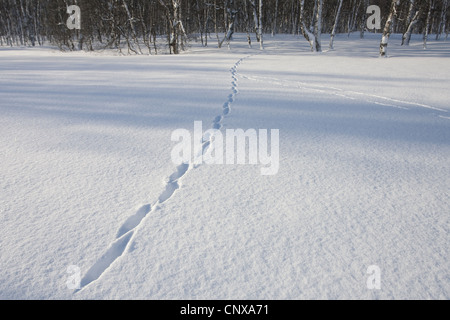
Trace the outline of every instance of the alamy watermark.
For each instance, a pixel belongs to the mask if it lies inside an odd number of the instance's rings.
[[[369,275],[366,282],[367,288],[370,290],[380,290],[381,288],[381,270],[379,266],[375,265],[370,265],[372,266],[369,266],[366,273]]]
[[[79,6],[75,5],[72,5],[67,7],[67,13],[70,14],[70,15],[66,22],[66,26],[71,30],[75,29],[80,30],[81,28],[81,10]]]
[[[80,289],[81,285],[81,271],[79,267],[75,265],[69,265],[66,270],[69,275],[66,280],[66,284],[67,288],[71,290],[75,290]]]
[[[367,14],[371,14],[371,15],[367,20],[367,27],[369,30],[380,29],[381,29],[381,10],[379,6],[375,5],[371,5],[367,8],[366,12]]]
[[[371,5],[367,8],[366,13],[371,15],[367,20],[366,26],[370,30],[381,29],[381,10],[379,6],[375,5]],[[81,10],[79,6],[75,5],[71,5],[67,7],[67,13],[71,15],[66,22],[66,26],[71,30],[75,29],[80,30],[81,28]]]
[[[207,164],[212,165],[235,164],[242,165],[246,164],[253,165],[261,164],[261,175],[274,175],[278,173],[279,167],[279,129],[270,129],[270,144],[269,141],[269,130],[265,129],[248,129],[244,131],[243,129],[226,129],[224,135],[219,129],[210,129],[203,132],[203,126],[202,121],[195,121],[193,133],[186,129],[178,129],[172,132],[171,140],[178,143],[173,148],[171,152],[171,158],[173,163],[177,165],[184,163],[193,163],[194,165]]]

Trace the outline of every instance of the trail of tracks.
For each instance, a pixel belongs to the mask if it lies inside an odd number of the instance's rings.
[[[353,100],[362,100],[382,106],[396,108],[405,110],[409,110],[412,108],[422,108],[430,110],[432,114],[441,118],[449,119],[447,110],[441,109],[430,105],[418,103],[372,94],[350,90],[346,90],[339,88],[328,86],[313,84],[299,81],[285,80],[275,78],[241,74],[242,79],[258,82],[270,83],[278,86],[295,88],[325,94],[333,95]]]
[[[181,180],[188,172],[194,168],[193,164],[184,163],[176,167],[176,169],[170,176],[166,184],[163,192],[159,195],[158,199],[155,203],[142,205],[136,213],[128,218],[119,228],[115,239],[109,246],[103,255],[94,263],[81,280],[80,287],[75,293],[82,290],[100,278],[110,267],[115,262],[126,253],[143,220],[159,207],[159,205],[169,201],[180,187]],[[238,92],[238,66],[249,57],[244,57],[237,61],[230,70],[232,80],[231,83],[231,92],[223,106],[220,114],[214,118],[211,128],[219,130],[222,128],[225,117],[231,113],[231,107]],[[204,155],[207,151],[210,144],[210,137],[203,137],[201,150],[198,150],[197,157]]]

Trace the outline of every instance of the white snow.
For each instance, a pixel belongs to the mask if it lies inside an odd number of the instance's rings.
[[[47,48],[21,49],[0,48],[0,299],[449,299],[450,125],[450,42],[430,41],[425,52],[418,36],[407,49],[399,47],[401,35],[391,35],[387,59],[378,59],[380,35],[366,34],[364,41],[355,36],[337,35],[333,51],[313,54],[305,40],[290,36],[265,37],[265,50],[248,49],[245,35],[237,35],[230,50],[192,47],[188,53],[176,56],[118,56],[113,54],[63,53]],[[278,174],[271,176],[260,175],[261,165],[223,165],[177,166],[171,162],[171,132],[180,128],[192,130],[195,121],[225,129],[280,129],[280,158]],[[381,290],[369,290],[367,284],[369,266],[380,267]],[[66,271],[71,264],[80,268],[81,290],[68,289],[67,282],[74,275]]]

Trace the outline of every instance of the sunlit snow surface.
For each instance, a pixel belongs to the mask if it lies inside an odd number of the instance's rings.
[[[334,51],[312,54],[305,40],[291,36],[266,37],[264,53],[256,43],[249,50],[244,36],[237,36],[230,49],[200,48],[194,43],[189,52],[176,56],[121,56],[111,53],[64,53],[46,48],[20,49],[0,48],[0,299],[409,299],[449,299],[450,127],[450,41],[429,42],[428,50],[423,50],[418,36],[408,48],[401,48],[399,35],[391,37],[387,59],[378,58],[379,35],[367,35],[363,41],[357,35],[336,37]],[[171,162],[171,133],[178,128],[193,130],[194,121],[202,121],[205,127],[271,129],[280,129],[280,167],[277,175],[261,176],[259,165],[223,165],[177,166]],[[373,265],[380,267],[381,290],[369,290],[367,268]],[[80,268],[81,290],[68,289],[67,282],[73,274],[66,271],[71,264]],[[323,35],[324,48],[329,39]]]

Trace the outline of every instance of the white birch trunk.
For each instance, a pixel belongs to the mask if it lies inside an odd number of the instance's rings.
[[[369,6],[369,0],[364,0],[364,6],[363,15],[361,19],[361,23],[360,27],[361,29],[360,34],[360,38],[363,40],[366,27],[367,15],[367,9]]]
[[[420,11],[417,11],[412,19],[409,24],[407,29],[402,38],[402,45],[410,46],[409,45],[410,41],[412,32],[413,29],[418,22],[419,21]]]
[[[122,0],[123,4],[123,6],[127,14],[128,19],[131,29],[132,36],[133,40],[136,45],[136,49],[134,46],[135,45],[131,45],[131,50],[136,53],[138,54],[142,54],[141,48],[140,47],[139,42],[137,38],[136,27],[135,29],[134,19],[131,14],[129,10],[128,6],[125,0]],[[130,42],[128,43],[131,44]]]
[[[304,18],[304,4],[305,0],[299,0],[300,2],[300,19],[299,17],[300,23],[300,28],[305,39],[309,42],[311,49],[313,53],[316,49],[315,42],[316,44],[315,36],[308,28],[305,23]]]
[[[226,41],[229,49],[230,49],[230,42],[232,38],[232,36],[234,32],[234,27],[236,19],[236,14],[237,16],[238,11],[236,11],[233,5],[233,2],[231,2],[231,7],[227,7],[227,21],[228,19],[227,26],[227,31],[225,34],[223,39],[219,43],[219,47],[220,49],[225,41]]]
[[[260,50],[264,50],[263,39],[263,29],[262,22],[263,4],[263,0],[259,0],[259,9],[258,28],[258,32],[260,40]]]
[[[409,45],[410,38],[413,25],[412,27],[412,22],[417,18],[418,10],[415,15],[414,12],[414,8],[415,0],[410,0],[410,3],[408,13],[407,21],[406,26],[407,26],[405,31],[402,37],[402,44],[400,45]]]
[[[315,47],[317,52],[322,52],[321,43],[321,39],[322,19],[323,0],[318,0],[317,8],[316,19],[314,26],[314,27]]]
[[[436,40],[438,40],[441,36],[441,34],[445,32],[446,22],[446,15],[448,7],[448,0],[443,0],[442,9],[441,13],[440,22],[437,34],[436,35]]]
[[[392,0],[390,11],[389,15],[384,28],[380,45],[380,57],[386,57],[387,51],[388,42],[391,32],[393,21],[396,13],[396,9],[397,3],[400,1],[396,0]]]
[[[332,50],[334,49],[334,38],[336,33],[337,25],[338,25],[341,11],[342,8],[343,0],[339,0],[338,8],[337,11],[336,15],[335,20],[331,34],[329,46],[329,49]]]
[[[256,37],[258,42],[260,41],[259,28],[259,22],[257,9],[255,1],[251,0],[250,1],[250,3],[252,7],[253,11],[254,26]]]
[[[310,28],[308,29],[312,30],[314,29],[315,21],[317,13],[318,0],[314,0],[314,6],[312,15],[311,19]]]
[[[272,38],[277,32],[277,22],[278,12],[278,8],[279,0],[276,0],[275,3],[275,10],[273,19],[272,32]]]
[[[426,25],[424,30],[423,41],[423,49],[427,49],[427,43],[428,37],[431,21],[431,13],[433,4],[432,2],[434,1],[430,0],[428,2],[428,12],[426,21]]]

